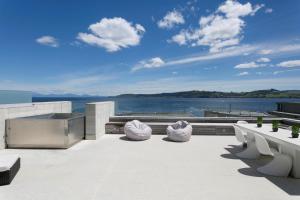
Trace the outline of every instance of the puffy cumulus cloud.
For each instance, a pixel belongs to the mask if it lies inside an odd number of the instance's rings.
[[[277,66],[282,67],[290,68],[295,67],[300,67],[300,60],[292,60],[288,61],[285,61],[278,64],[277,65]]]
[[[105,48],[109,52],[114,52],[122,49],[123,48],[127,48],[131,46],[138,46],[145,30],[143,26],[139,24],[134,25],[124,19],[119,17],[114,18],[105,18],[101,19],[98,23],[92,24],[88,27],[91,33],[78,33],[77,39],[90,45]]]
[[[178,11],[174,10],[175,11],[168,12],[162,19],[157,22],[158,27],[163,28],[170,29],[174,27],[176,25],[180,24],[184,24],[185,22],[183,15]]]
[[[249,75],[249,72],[240,72],[242,73],[238,73],[237,76],[244,76]]]
[[[266,63],[272,61],[268,58],[264,57],[257,59],[257,62],[262,62]]]
[[[224,4],[220,5],[216,12],[210,15],[206,16],[202,16],[199,21],[199,28],[189,29],[184,29],[180,31],[180,33],[172,37],[171,41],[172,41],[180,45],[201,46],[207,46],[210,48],[210,52],[218,52],[225,48],[234,46],[238,45],[243,37],[242,34],[243,29],[245,26],[245,21],[241,18],[249,15],[253,15],[264,5],[258,5],[252,6],[251,3],[242,4],[237,1],[227,0]]]
[[[182,32],[182,33],[175,35],[171,38],[172,39],[167,41],[170,42],[175,42],[179,45],[182,46],[180,45],[185,45],[187,41],[186,39],[185,32]]]
[[[59,45],[58,41],[57,40],[57,39],[52,36],[42,36],[38,38],[37,37],[36,42],[42,45],[44,45],[52,47],[58,47]]]
[[[267,66],[264,64],[258,64],[255,62],[247,62],[249,63],[244,63],[236,65],[234,68],[237,69],[244,69],[253,68],[257,68]]]
[[[223,13],[229,18],[234,17],[232,18],[242,17],[246,16],[257,11],[257,7],[255,8],[252,7],[251,3],[241,4],[238,2],[236,1],[228,0],[218,8],[218,11]]]
[[[144,68],[157,68],[161,67],[166,63],[159,57],[155,57],[148,60],[145,60],[141,61],[135,66],[132,68],[132,71],[136,71]]]

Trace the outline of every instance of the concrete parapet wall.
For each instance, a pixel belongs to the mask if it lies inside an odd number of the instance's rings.
[[[236,122],[241,120],[246,121],[250,123],[256,123],[257,119],[256,117],[179,117],[159,116],[112,116],[114,117],[110,117],[110,122],[125,122],[133,120],[138,120],[144,122],[173,122],[173,123],[180,120],[184,120],[187,121],[191,123],[236,123]],[[264,117],[263,119],[264,123],[272,123],[272,120],[282,120],[282,118],[276,117]]]
[[[5,120],[14,118],[30,116],[35,115],[47,114],[52,113],[71,113],[72,111],[72,106],[71,102],[67,101],[61,101],[57,102],[47,102],[35,103],[13,104],[6,104],[0,105],[0,149],[4,149],[5,147]]]
[[[227,123],[191,123],[193,130],[192,134],[195,135],[234,135],[234,131],[233,124]],[[144,122],[151,127],[153,136],[154,135],[165,135],[166,133],[167,126],[173,124],[169,122]],[[125,122],[110,122],[106,124],[106,134],[124,134],[124,128]]]
[[[101,102],[87,103],[86,106],[85,110],[86,120],[86,139],[94,140],[101,136],[105,134],[105,124],[110,121],[109,120],[110,117],[114,116],[115,112],[115,105],[113,101],[109,101],[105,102]]]

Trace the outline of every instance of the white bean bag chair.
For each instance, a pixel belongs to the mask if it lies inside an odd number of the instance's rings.
[[[130,121],[125,124],[124,131],[126,135],[127,138],[133,140],[139,141],[144,140],[146,140],[150,138],[152,133],[152,129],[147,125],[137,120],[132,120],[134,121]]]
[[[167,131],[168,139],[172,141],[179,142],[186,142],[190,140],[192,132],[192,126],[186,121],[177,121],[176,123],[171,125],[167,127]]]

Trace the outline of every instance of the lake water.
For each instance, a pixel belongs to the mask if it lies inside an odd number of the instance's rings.
[[[105,97],[93,98],[66,98],[68,97],[60,98],[34,97],[32,102],[55,101],[72,101],[72,108],[74,112],[84,112],[84,108],[86,103],[99,101],[115,101],[116,115],[135,114],[171,114],[193,116],[203,116],[204,110],[225,111],[238,111],[261,112],[265,112],[269,111],[276,110],[276,102],[300,102],[300,99],[277,99],[255,98],[164,98],[160,97],[134,98],[109,98]]]

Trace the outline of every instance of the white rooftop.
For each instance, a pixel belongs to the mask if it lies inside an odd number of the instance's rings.
[[[259,175],[254,168],[265,163],[265,158],[258,161],[243,161],[235,157],[232,153],[241,150],[230,145],[238,145],[234,136],[192,136],[191,141],[186,143],[176,143],[165,141],[163,135],[155,135],[148,141],[139,142],[125,141],[121,135],[106,135],[95,141],[83,141],[67,150],[43,150],[7,149],[0,152],[0,154],[19,154],[21,158],[21,169],[11,184],[7,186],[0,186],[0,199],[7,200],[90,200],[95,199],[108,200],[112,199],[117,200],[144,200],[165,200],[202,199],[209,200],[214,199],[235,200],[271,200],[300,199],[300,179],[267,177]]]

